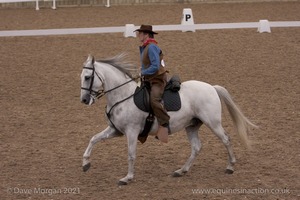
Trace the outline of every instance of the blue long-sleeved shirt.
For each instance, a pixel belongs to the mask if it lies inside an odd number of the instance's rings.
[[[141,74],[142,76],[147,75],[152,75],[156,73],[159,70],[160,66],[160,54],[161,50],[160,49],[157,45],[153,44],[149,44],[148,53],[149,58],[150,62],[150,66],[146,69],[142,61],[143,61],[143,55],[145,47],[144,46],[140,47],[140,57],[142,65],[141,68]]]

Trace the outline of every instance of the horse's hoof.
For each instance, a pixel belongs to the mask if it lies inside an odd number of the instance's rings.
[[[225,173],[228,174],[233,174],[235,172],[231,169],[226,169]]]
[[[91,164],[89,163],[83,166],[83,172],[84,172],[88,171],[91,166]]]
[[[118,184],[119,186],[126,185],[127,185],[127,182],[121,181],[119,181]]]
[[[177,172],[174,172],[172,176],[175,177],[182,177],[184,175]]]

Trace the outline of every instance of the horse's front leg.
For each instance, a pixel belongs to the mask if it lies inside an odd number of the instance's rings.
[[[129,132],[129,134],[126,134],[127,138],[128,146],[128,174],[123,178],[119,180],[119,185],[127,185],[129,181],[130,181],[133,179],[134,175],[134,165],[136,157],[136,153],[137,139],[137,134],[133,132]]]
[[[89,160],[91,153],[92,149],[95,144],[100,141],[103,140],[111,138],[118,136],[122,135],[121,134],[117,132],[114,128],[110,127],[107,127],[106,129],[101,132],[97,134],[92,137],[86,150],[83,156],[83,171],[85,172],[89,169],[91,165],[90,162],[90,158]]]

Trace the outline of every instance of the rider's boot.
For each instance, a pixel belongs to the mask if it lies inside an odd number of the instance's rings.
[[[168,143],[168,127],[166,126],[159,126],[157,133],[157,136],[160,141],[164,143]]]

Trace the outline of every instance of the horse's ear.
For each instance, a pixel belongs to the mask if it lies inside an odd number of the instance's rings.
[[[92,63],[93,65],[95,61],[94,56],[90,55],[88,55],[87,61],[91,61]]]

